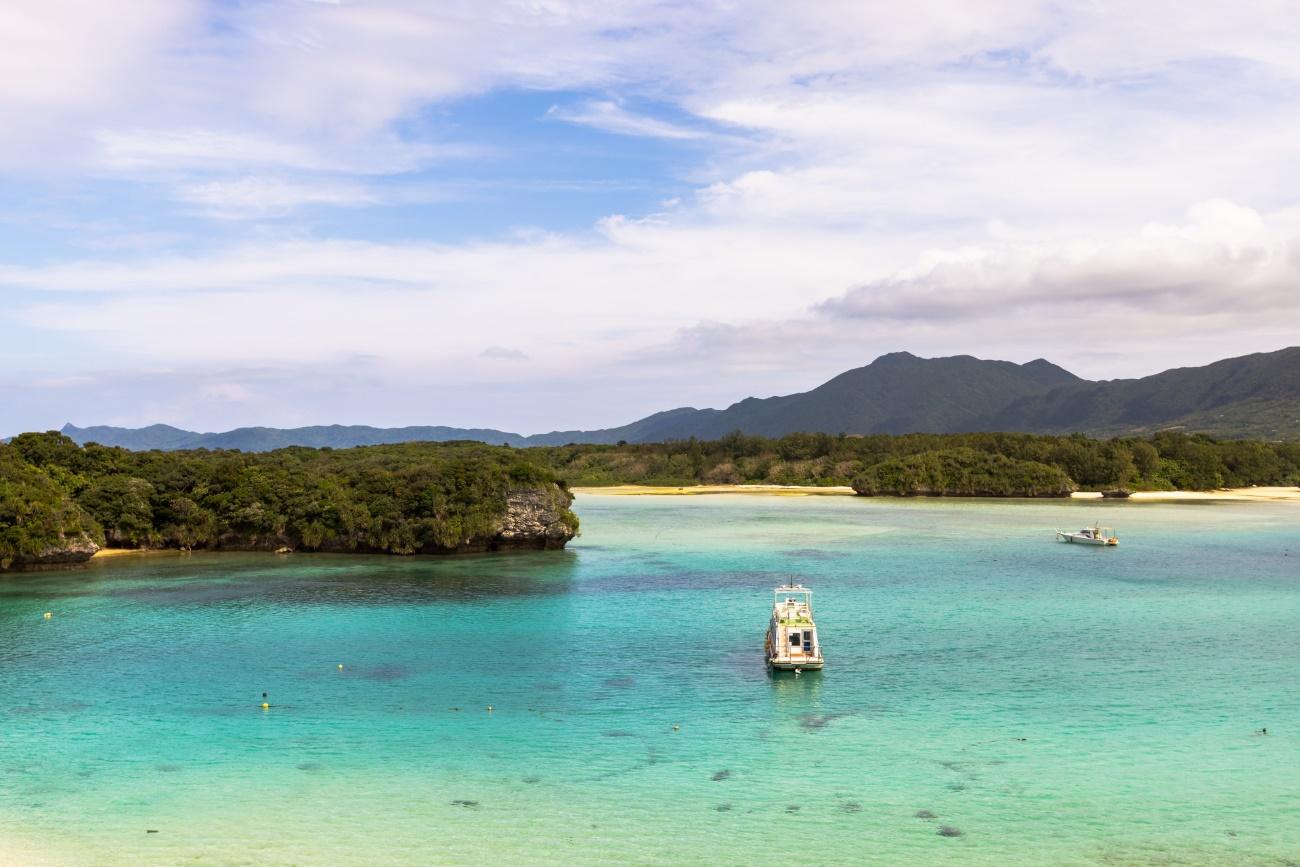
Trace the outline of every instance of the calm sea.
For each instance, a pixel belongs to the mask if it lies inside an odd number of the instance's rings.
[[[1286,865],[1300,862],[1300,508],[1293,504],[1175,505],[1069,502],[859,500],[852,497],[580,497],[583,535],[564,552],[429,558],[201,554],[114,558],[78,571],[0,578],[0,862],[41,864],[1034,864]],[[773,586],[792,577],[812,587],[828,668],[801,677],[768,675],[760,655]],[[1118,527],[1117,550],[1056,544],[1052,532],[1097,521]]]

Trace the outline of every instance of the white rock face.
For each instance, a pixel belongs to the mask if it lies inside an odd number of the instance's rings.
[[[553,485],[542,488],[513,489],[507,496],[507,511],[495,540],[504,547],[561,548],[576,534],[576,529],[563,513],[573,500],[572,494]]]

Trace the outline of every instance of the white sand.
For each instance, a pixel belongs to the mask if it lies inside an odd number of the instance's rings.
[[[670,486],[619,485],[603,487],[576,487],[572,489],[575,494],[586,496],[683,496],[722,494],[738,494],[788,496],[841,496],[854,494],[852,488],[845,486],[828,487],[765,485],[707,485],[676,487]],[[1228,501],[1300,501],[1300,488],[1282,487],[1251,487],[1246,488],[1200,491],[1136,492],[1128,499],[1135,501],[1215,500]],[[1099,498],[1103,496],[1098,492],[1076,492],[1071,497],[1080,499]]]

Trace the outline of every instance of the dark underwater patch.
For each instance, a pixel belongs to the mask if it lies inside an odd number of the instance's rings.
[[[392,663],[385,663],[374,666],[352,670],[354,675],[364,679],[376,681],[392,681],[408,677],[410,672],[406,666]]]
[[[723,769],[714,773],[711,779],[714,781],[722,781],[728,779],[732,776],[732,772],[728,769]]]
[[[718,812],[730,812],[733,808],[730,803],[723,803],[717,805],[714,809]]]
[[[845,712],[835,712],[824,714],[805,714],[800,717],[800,726],[806,730],[818,730],[826,727],[834,720],[851,715]]]
[[[624,730],[612,730],[608,731],[602,732],[602,736],[610,738],[629,738],[636,737],[635,733]]]
[[[453,805],[469,808],[477,808],[480,804],[480,802],[476,800],[456,799],[450,802]]]
[[[839,809],[843,812],[849,814],[861,812],[862,808],[861,804],[857,802],[846,802],[841,804]]]
[[[318,762],[303,762],[296,765],[297,769],[306,772],[317,772],[323,769],[323,765]]]
[[[939,836],[952,838],[962,836],[963,832],[954,826],[942,825],[936,832]]]
[[[915,818],[924,819],[936,819],[937,815],[931,811],[926,809],[918,810],[913,814]]]
[[[847,555],[843,552],[830,552],[819,549],[803,548],[805,549],[791,549],[780,552],[780,556],[803,560],[815,560],[822,561],[842,558]]]
[[[633,688],[636,684],[636,679],[630,676],[623,676],[610,678],[602,681],[602,686],[610,688],[622,689]]]

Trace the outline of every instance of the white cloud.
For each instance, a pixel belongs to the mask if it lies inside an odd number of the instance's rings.
[[[552,117],[626,136],[693,143],[686,193],[676,177],[664,213],[609,216],[589,231],[554,233],[543,227],[477,241],[388,240],[370,225],[324,237],[277,222],[271,241],[224,223],[178,256],[106,251],[99,258],[0,268],[10,318],[49,341],[51,357],[74,345],[135,367],[319,364],[337,373],[360,357],[381,358],[386,378],[518,380],[585,389],[577,403],[625,406],[636,381],[645,411],[670,391],[678,402],[814,384],[821,377],[890,349],[1076,359],[1088,375],[1142,374],[1158,366],[1295,342],[1300,126],[1300,16],[1274,0],[1191,6],[1155,0],[1125,7],[1030,0],[704,4],[657,0],[484,0],[470,5],[420,2],[216,4],[142,0],[132,12],[74,0],[17,0],[0,9],[0,118],[0,173],[41,169],[145,182],[207,217],[286,216],[307,205],[361,207],[410,195],[401,175],[442,160],[483,154],[445,141],[439,106],[499,89],[564,92]],[[521,366],[483,346],[529,356]]]
[[[707,133],[659,119],[630,112],[617,103],[605,100],[589,100],[574,106],[553,106],[547,111],[547,116],[558,120],[591,127],[615,134],[640,137],[683,140],[706,138]]]
[[[17,0],[0,5],[0,119],[0,166],[56,163],[78,148],[67,140],[81,126],[112,122],[118,112],[135,102],[139,86],[158,77],[172,60],[169,54],[177,39],[192,37],[202,17],[202,4],[193,0],[133,0],[128,14],[121,5],[90,0]]]
[[[182,129],[144,129],[104,130],[96,134],[98,158],[105,167],[131,175],[162,170],[173,172],[187,171],[204,172],[237,171],[252,168],[362,174],[393,174],[411,171],[438,159],[464,158],[482,152],[470,146],[404,142],[393,136],[376,136],[353,142],[327,142],[325,147],[298,136],[276,136],[255,132],[231,132],[197,127]]]
[[[1207,201],[1190,209],[1188,222],[1176,225],[1150,224],[1131,237],[989,243],[926,253],[914,266],[889,277],[864,284],[820,306],[827,315],[854,318],[879,318],[901,321],[998,319],[1010,311],[1022,315],[1033,307],[1046,324],[1059,314],[1084,326],[1091,319],[1112,320],[1118,313],[1154,323],[1204,315],[1228,317],[1291,315],[1300,311],[1300,272],[1293,252],[1300,239],[1300,222],[1285,214],[1266,222],[1258,212],[1224,201]]]
[[[651,357],[646,373],[695,365],[743,390],[742,375],[775,370],[783,380],[825,374],[866,361],[876,348],[974,352],[997,355],[999,346],[1022,346],[1030,357],[1083,358],[1075,347],[1134,350],[1133,335],[1154,354],[1197,341],[1237,354],[1272,340],[1300,313],[1296,249],[1300,249],[1300,210],[1264,215],[1228,202],[1211,201],[1193,207],[1187,220],[1074,237],[1000,227],[973,244],[933,249],[903,243],[887,253],[865,244],[860,234],[707,226],[670,220],[608,220],[600,237],[581,239],[547,236],[510,242],[448,246],[303,241],[232,248],[204,257],[162,257],[125,264],[87,262],[0,272],[0,285],[42,290],[45,299],[15,309],[22,322],[48,332],[78,334],[122,360],[159,365],[175,359],[210,365],[340,363],[370,356],[407,369],[445,370],[495,381],[518,373],[491,363],[521,352],[533,377],[589,376],[592,369],[625,371]],[[1083,373],[1113,375],[1122,369],[1098,367]]]
[[[660,369],[707,366],[716,373],[748,372],[765,382],[799,368],[805,377],[799,389],[817,382],[817,370],[830,373],[864,363],[884,351],[906,350],[925,355],[967,354],[1024,361],[1044,356],[1092,379],[1144,375],[1177,364],[1194,364],[1296,344],[1300,306],[1300,209],[1265,215],[1227,201],[1213,200],[1194,205],[1180,223],[1153,223],[1099,235],[1067,237],[1001,227],[978,243],[922,251],[907,266],[879,275],[813,307],[807,315],[742,323],[717,322],[686,329],[672,343],[652,351],[644,361]]]
[[[197,206],[202,213],[213,217],[235,219],[282,216],[303,205],[320,205],[354,207],[375,204],[379,198],[360,184],[341,182],[292,183],[278,178],[248,176],[229,181],[215,181],[181,185],[175,193],[177,200]]]
[[[510,361],[527,361],[530,355],[520,350],[497,346],[492,346],[482,350],[481,356],[485,358],[492,358]]]
[[[198,392],[200,397],[206,400],[241,403],[254,400],[257,396],[247,385],[237,382],[215,382],[202,384]]]

